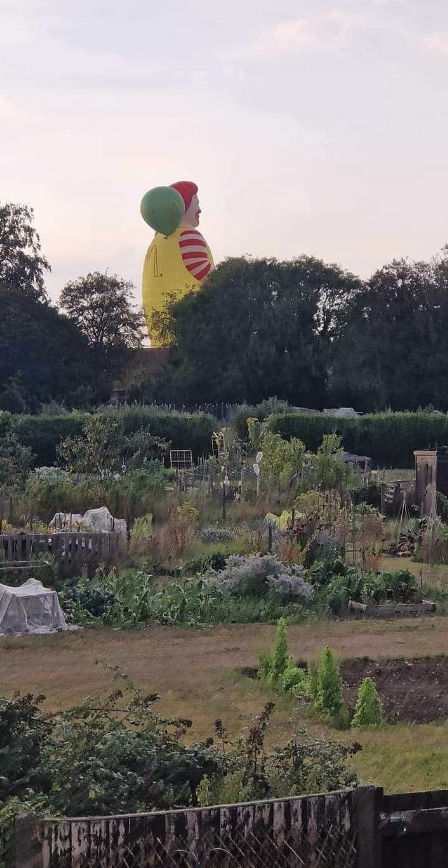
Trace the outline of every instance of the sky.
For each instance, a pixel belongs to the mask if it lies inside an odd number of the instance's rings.
[[[429,259],[448,241],[448,2],[442,0],[251,0],[0,0],[0,200],[32,205],[43,251],[53,266],[46,285],[54,302],[66,282],[90,271],[106,269],[134,282],[139,302],[143,259],[152,235],[139,213],[140,198],[152,187],[190,179],[198,184],[202,211],[200,227],[217,260],[245,254],[286,259],[305,253],[336,263],[364,277],[393,258]]]

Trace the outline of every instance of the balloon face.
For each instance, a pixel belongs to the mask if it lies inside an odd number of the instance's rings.
[[[170,236],[179,226],[185,211],[185,205],[182,197],[176,190],[171,187],[165,187],[161,186],[152,189],[145,194],[141,202],[140,210],[143,218],[147,224],[157,232],[165,236]]]
[[[192,198],[191,203],[188,208],[185,212],[183,216],[181,221],[181,225],[192,228],[196,228],[199,224],[199,219],[201,211],[199,204],[199,199],[196,193]]]

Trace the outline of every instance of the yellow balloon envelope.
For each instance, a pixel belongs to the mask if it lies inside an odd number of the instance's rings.
[[[213,259],[209,248],[202,236],[197,230],[182,226],[168,237],[157,233],[147,252],[144,264],[142,285],[143,307],[149,333],[151,337],[151,317],[153,313],[163,309],[168,293],[174,292],[180,297],[192,290],[197,290],[213,266]],[[152,337],[150,346],[157,347],[162,345]]]

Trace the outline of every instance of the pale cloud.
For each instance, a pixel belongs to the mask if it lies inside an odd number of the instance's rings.
[[[419,45],[422,51],[428,53],[442,55],[448,58],[448,31],[436,31],[423,35],[419,40]]]
[[[20,117],[20,113],[14,105],[12,101],[5,96],[4,94],[0,93],[0,120],[6,120],[10,121],[16,119]]]
[[[325,52],[344,47],[351,42],[356,33],[370,25],[367,17],[335,8],[325,13],[312,15],[298,19],[293,19],[280,22],[268,30],[262,31],[251,45],[247,47],[246,53],[255,56],[263,56],[291,51],[318,52]]]

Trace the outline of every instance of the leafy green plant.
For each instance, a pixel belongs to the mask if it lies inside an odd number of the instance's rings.
[[[306,671],[299,667],[295,666],[292,657],[290,657],[282,676],[281,683],[282,688],[285,693],[291,693],[297,696],[305,697],[307,695],[309,688],[309,684]]]
[[[23,811],[42,816],[65,815],[69,816],[100,815],[172,808],[249,799],[279,797],[319,790],[356,785],[356,776],[346,768],[346,759],[354,750],[336,744],[309,738],[305,732],[299,732],[283,747],[268,752],[265,741],[274,704],[270,701],[252,723],[246,738],[231,742],[220,719],[215,724],[215,737],[198,744],[185,745],[183,740],[193,722],[181,718],[163,719],[154,711],[157,694],[145,694],[114,667],[112,685],[63,712],[47,713],[42,708],[43,697],[0,698],[0,746],[2,757],[2,775],[0,779],[0,821],[3,831],[9,835],[13,818]]]
[[[319,659],[317,668],[316,689],[316,697],[315,704],[318,711],[332,715],[339,715],[343,707],[342,688],[342,683],[339,672],[339,668],[330,648],[327,645],[322,652]]]
[[[301,471],[305,460],[305,447],[302,441],[293,437],[289,442],[278,435],[267,432],[263,438],[262,479],[269,484],[276,484],[283,487],[290,483],[293,477]]]
[[[312,459],[315,478],[318,485],[323,489],[329,491],[337,488],[343,484],[348,487],[353,481],[353,473],[350,465],[345,462],[343,457],[342,442],[342,438],[338,435],[333,433],[331,434],[324,434],[321,445],[318,447],[317,452]]]
[[[368,677],[363,680],[359,688],[355,710],[352,722],[352,727],[359,727],[375,725],[381,725],[383,721],[383,714],[381,701],[375,684],[372,678]]]

